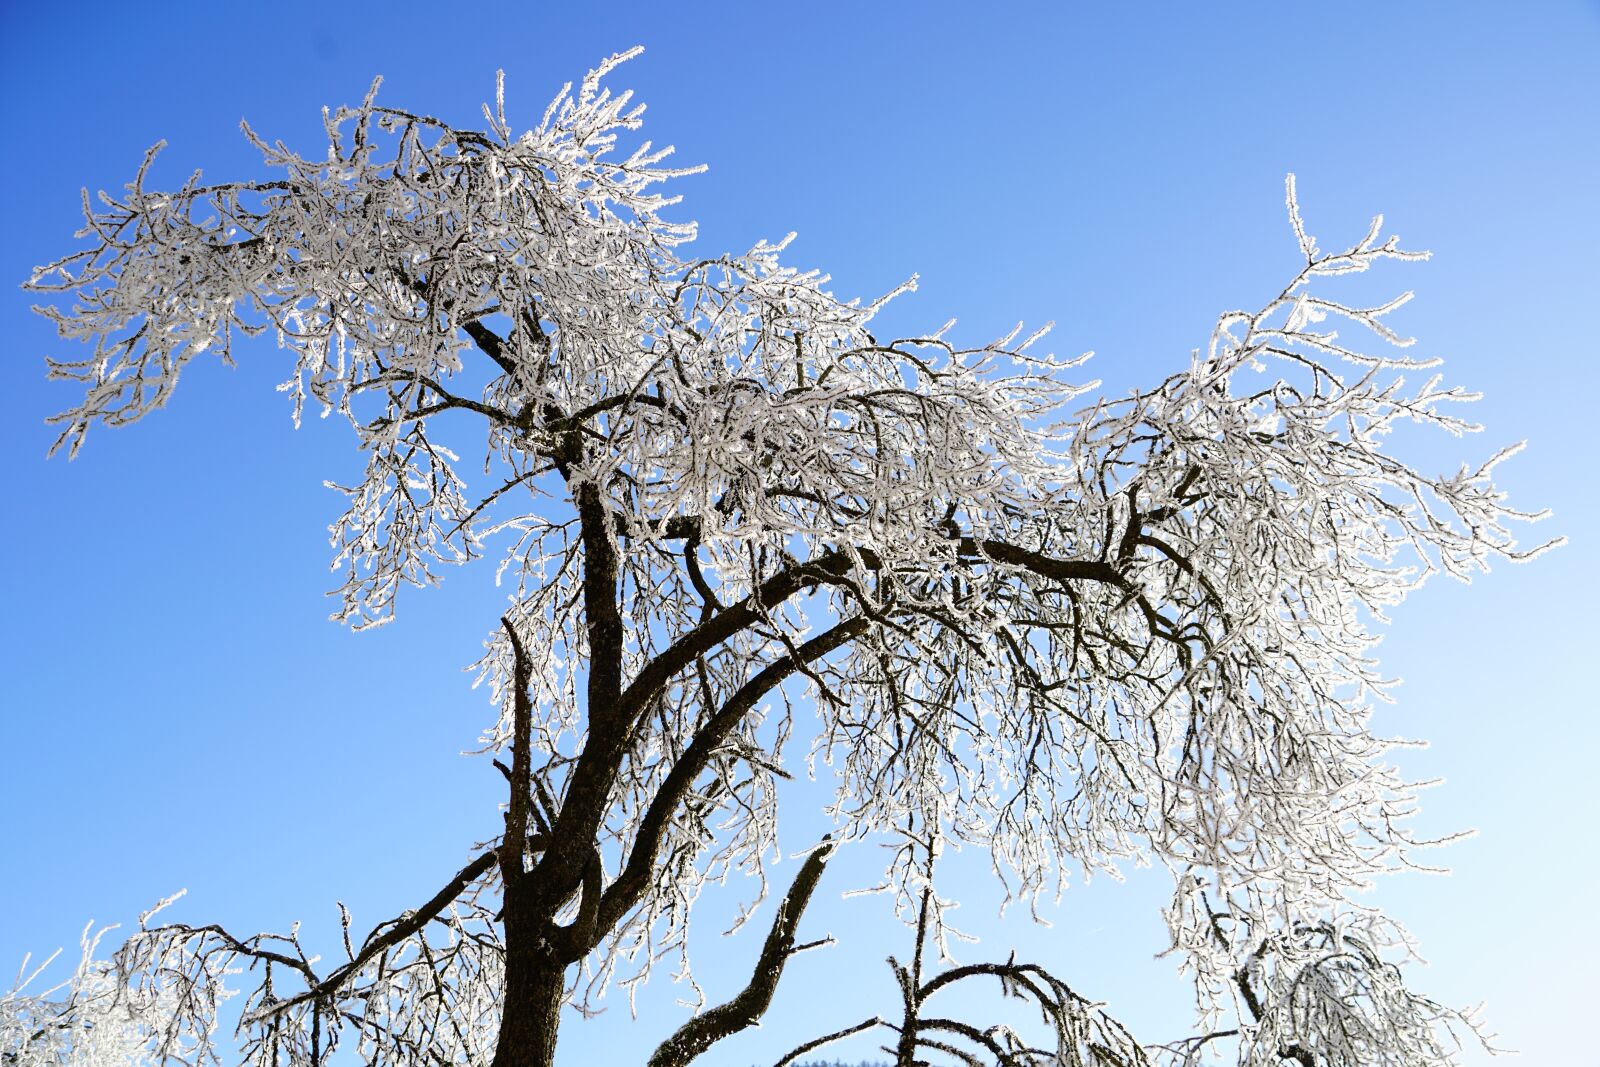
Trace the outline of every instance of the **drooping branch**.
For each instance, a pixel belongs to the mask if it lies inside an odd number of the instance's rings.
[[[841,755],[839,804],[854,834],[929,814],[927,833],[981,840],[1030,892],[1062,865],[1102,866],[1130,855],[1221,870],[1278,940],[1255,972],[1239,968],[1238,948],[1174,930],[1207,1011],[1233,989],[1259,1024],[1261,1056],[1313,1047],[1316,1028],[1422,1050],[1453,1017],[1404,989],[1389,967],[1324,946],[1306,919],[1404,853],[1408,788],[1384,763],[1361,702],[1381,686],[1363,625],[1415,586],[1406,564],[1464,576],[1494,557],[1523,558],[1504,523],[1533,516],[1508,509],[1484,466],[1430,478],[1379,448],[1399,420],[1470,430],[1440,409],[1460,391],[1383,380],[1419,363],[1357,351],[1311,325],[1334,315],[1403,345],[1379,320],[1405,300],[1363,310],[1310,295],[1312,280],[1414,255],[1372,232],[1347,251],[1325,255],[1304,232],[1291,184],[1287,202],[1306,265],[1261,312],[1224,314],[1204,352],[1154,388],[1070,414],[1066,364],[1006,338],[965,350],[937,335],[878,344],[868,327],[876,306],[848,304],[781,262],[779,245],[690,264],[675,253],[693,228],[661,218],[662,150],[607,155],[639,115],[597,86],[604,66],[520,139],[495,109],[492,136],[373,103],[329,115],[329,150],[305,157],[250,135],[285,180],[147,190],[148,157],[123,198],[84,204],[92,246],[41,270],[31,288],[72,296],[72,310],[45,309],[64,335],[94,344],[91,358],[50,368],[85,389],[60,441],[74,451],[90,423],[130,423],[167,401],[186,361],[207,350],[231,360],[232,331],[274,331],[296,360],[290,388],[348,416],[374,459],[335,530],[347,620],[384,621],[400,584],[436,581],[431,563],[471,559],[485,529],[524,534],[508,556],[521,600],[487,664],[495,685],[512,688],[506,835],[423,908],[377,928],[347,966],[322,980],[293,935],[238,940],[206,927],[172,951],[179,960],[261,960],[267,981],[252,1008],[297,1064],[323,1057],[330,999],[369,995],[362,1034],[386,1034],[399,1002],[412,1030],[382,1040],[420,1062],[482,1062],[466,1022],[445,1010],[455,980],[473,1011],[519,1025],[536,1010],[540,1063],[551,1062],[565,970],[638,915],[642,943],[615,936],[592,970],[602,990],[620,954],[652,960],[652,923],[735,860],[758,867],[776,835],[774,765],[742,747],[758,701],[801,672],[823,693],[820,745]],[[1022,1062],[1049,1058],[1007,1032],[923,1013],[924,1001],[958,981],[988,975],[1037,1003],[1065,1048],[1096,1057],[1119,1041],[1072,991],[1025,964],[972,965],[923,981],[924,916],[913,966],[897,970],[907,1008],[898,1059],[934,1051]],[[485,420],[493,490],[470,495],[429,418],[469,410]],[[452,388],[470,343],[500,370],[477,401]],[[847,622],[801,645],[816,588]],[[704,1018],[730,1020],[762,1000],[763,963],[747,992]],[[502,917],[478,902],[498,861],[505,891]],[[427,922],[448,929],[456,962],[435,964]],[[1350,988],[1383,993],[1382,1012],[1352,1015]],[[312,989],[279,1002],[270,981],[287,970]],[[1288,368],[1271,384],[1238,372],[1270,363]],[[1291,870],[1295,899],[1276,897],[1272,873]],[[889,878],[910,899],[918,885],[903,863]],[[821,659],[871,634],[870,654]],[[705,779],[744,763],[750,777]]]
[[[355,975],[380,954],[414,936],[459,898],[469,885],[485,874],[496,862],[497,852],[489,851],[481,854],[455,874],[443,887],[421,906],[374,928],[352,959],[319,981],[313,981],[305,992],[268,1003],[248,1022],[258,1021],[283,1012],[308,1001],[333,997]],[[279,960],[300,970],[299,961]],[[259,952],[250,952],[245,954],[260,956]]]
[[[902,1065],[916,1063],[915,1050],[922,1046],[946,1048],[943,1041],[929,1037],[930,1032],[965,1039],[994,1057],[997,1067],[1017,1067],[1061,1063],[1089,1063],[1138,1067],[1150,1067],[1149,1055],[1125,1026],[1038,964],[1016,962],[1014,958],[1002,963],[978,963],[951,968],[917,987],[913,1000],[917,1008],[903,1024],[900,1051]],[[1054,1049],[1036,1048],[1007,1025],[979,1027],[962,1020],[922,1015],[922,1007],[935,994],[964,980],[995,977],[1006,995],[1031,1002],[1053,1034]]]
[[[695,659],[761,619],[766,611],[811,585],[835,583],[849,574],[858,558],[868,569],[877,566],[876,556],[868,550],[847,551],[836,548],[785,569],[770,577],[752,594],[700,623],[662,652],[642,669],[621,695],[621,705],[630,721],[638,716],[669,679],[688,667]],[[999,541],[960,538],[959,549],[963,558],[976,559],[986,558],[1023,569],[1058,582],[1089,581],[1106,583],[1128,591],[1129,583],[1113,566],[1100,561],[1059,559]]]

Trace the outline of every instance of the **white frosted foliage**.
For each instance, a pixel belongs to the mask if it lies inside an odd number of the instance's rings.
[[[486,752],[510,750],[520,691],[529,697],[534,821],[560,826],[603,722],[616,764],[593,835],[598,876],[565,904],[566,921],[611,923],[570,974],[570,1001],[589,1010],[616,981],[631,989],[668,955],[691,984],[685,934],[701,890],[741,871],[762,887],[777,849],[778,780],[807,769],[832,783],[836,840],[899,834],[883,883],[906,918],[925,908],[940,946],[946,933],[928,859],[946,841],[987,848],[1009,898],[1035,910],[1073,874],[1155,863],[1173,872],[1172,957],[1195,980],[1198,1036],[1119,1054],[1188,1065],[1235,1045],[1242,1064],[1445,1064],[1474,1021],[1411,992],[1400,978],[1409,943],[1399,925],[1354,903],[1375,876],[1418,863],[1405,822],[1417,800],[1368,722],[1386,687],[1368,627],[1433,572],[1465,579],[1498,559],[1523,560],[1510,524],[1541,517],[1510,508],[1491,475],[1512,448],[1449,475],[1428,475],[1383,446],[1401,422],[1465,434],[1464,401],[1387,321],[1410,297],[1351,307],[1324,291],[1324,278],[1418,258],[1374,224],[1355,244],[1327,253],[1305,230],[1291,177],[1287,207],[1300,258],[1285,286],[1257,311],[1224,313],[1204,344],[1153,387],[1085,405],[1081,362],[1042,353],[1043,330],[1015,329],[985,345],[875,332],[882,304],[837,300],[826,275],[786,265],[788,239],[713,259],[685,255],[695,227],[678,219],[666,149],[624,146],[643,109],[600,82],[622,55],[562,92],[527,133],[507,124],[502,86],[479,132],[367,100],[327,114],[328,148],[306,158],[247,129],[273,178],[150,190],[150,156],[121,196],[85,202],[87,247],[38,271],[30,287],[71,301],[40,309],[94,355],[50,368],[84,388],[56,444],[74,454],[93,423],[128,424],[167,402],[187,361],[205,352],[230,361],[236,333],[272,335],[294,365],[284,387],[298,421],[305,402],[348,419],[367,463],[332,531],[340,619],[359,628],[391,620],[400,588],[437,582],[441,566],[495,554],[527,670],[524,690],[507,630],[494,629],[478,668],[501,712],[481,738]],[[84,963],[61,997],[10,995],[0,1056],[42,1040],[61,1063],[109,1063],[116,1054],[205,1058],[223,978],[241,961],[262,963],[268,985],[249,994],[241,1040],[251,1063],[314,1063],[348,1029],[369,1063],[484,1064],[494,1047],[503,964],[493,863],[467,868],[433,924],[379,927],[329,972],[305,960],[295,933],[235,940],[211,927],[142,930],[106,964]],[[1059,989],[1061,1049],[1126,1033]],[[483,454],[464,461],[442,442],[445,427],[484,426]],[[596,568],[607,568],[619,638],[596,617]],[[590,706],[601,669],[621,679],[606,710]],[[154,975],[194,975],[183,996]]]

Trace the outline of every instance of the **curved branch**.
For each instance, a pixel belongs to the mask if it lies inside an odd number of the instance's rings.
[[[669,820],[712,756],[760,699],[798,670],[818,660],[867,631],[869,621],[859,616],[842,622],[798,647],[795,652],[768,665],[737,691],[696,734],[692,742],[668,774],[642,818],[627,862],[619,878],[608,888],[601,899],[597,931],[608,931],[641,898],[649,880]]]
[[[878,1025],[886,1025],[881,1018],[874,1016],[861,1022],[801,1044],[775,1062],[774,1067],[786,1067],[801,1056],[822,1046],[854,1035]]]
[[[712,1045],[757,1023],[769,1006],[787,959],[798,951],[794,943],[796,927],[835,846],[825,837],[824,842],[809,855],[780,905],[749,982],[744,989],[730,1000],[689,1021],[658,1047],[648,1062],[648,1067],[684,1067]]]
[[[406,912],[381,935],[369,937],[353,959],[304,992],[288,998],[274,1001],[253,1018],[247,1019],[247,1023],[278,1014],[304,1002],[328,997],[337,992],[340,986],[380,953],[418,932],[456,899],[466,887],[489,870],[496,862],[496,851],[489,851],[480,855],[462,869],[442,888],[418,909]],[[281,961],[301,969],[295,961]]]

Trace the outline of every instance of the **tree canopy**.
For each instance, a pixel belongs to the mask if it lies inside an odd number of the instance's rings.
[[[834,835],[818,843],[780,901],[747,988],[664,1040],[651,1065],[683,1064],[765,1012],[828,858],[839,842],[889,834],[899,842],[884,877],[915,937],[910,963],[895,966],[905,1011],[837,1032],[886,1027],[899,1064],[952,1054],[1003,1064],[1196,1062],[1226,1045],[1247,1065],[1444,1063],[1468,1018],[1407,988],[1397,962],[1409,945],[1397,923],[1350,900],[1377,875],[1418,862],[1404,822],[1416,799],[1367,721],[1386,684],[1372,654],[1374,622],[1433,572],[1465,578],[1497,559],[1527,559],[1507,524],[1540,516],[1511,508],[1491,476],[1513,447],[1439,477],[1383,447],[1399,423],[1475,431],[1454,407],[1473,396],[1446,383],[1385,320],[1410,297],[1354,307],[1325,291],[1327,278],[1420,257],[1373,225],[1353,243],[1327,252],[1304,227],[1291,177],[1285,198],[1300,267],[1258,310],[1223,313],[1206,342],[1150,388],[1086,404],[1082,362],[1042,353],[1043,328],[969,345],[951,328],[896,338],[873,329],[883,302],[840,301],[823,274],[784,265],[785,241],[702,259],[663,184],[684,173],[647,141],[626,149],[643,109],[601,83],[625,52],[557,96],[533,130],[516,132],[499,89],[479,131],[367,99],[327,115],[328,149],[306,157],[249,129],[272,178],[149,189],[150,154],[122,195],[84,201],[86,246],[38,271],[29,283],[64,337],[94,346],[87,359],[50,361],[50,375],[82,386],[56,447],[75,455],[92,426],[133,423],[169,400],[187,362],[208,352],[231,362],[237,336],[271,335],[294,364],[282,391],[349,422],[367,465],[332,530],[342,620],[359,629],[392,621],[400,588],[437,582],[443,566],[494,555],[513,592],[479,666],[500,711],[482,738],[509,786],[502,826],[425,902],[357,937],[345,922],[346,962],[323,970],[287,935],[149,922],[103,963],[90,945],[64,994],[0,1000],[0,1055],[32,1062],[214,1061],[216,1004],[230,967],[255,963],[240,1036],[249,1063],[316,1064],[349,1039],[370,1064],[551,1064],[563,1005],[582,1008],[684,948],[693,904],[707,883],[741,871],[762,888],[777,845],[777,785],[798,763],[832,778]],[[1171,950],[1194,980],[1199,1015],[1192,1037],[1143,1044],[1064,979],[1017,959],[926,971],[945,930],[934,860],[950,841],[987,848],[1008,897],[1036,908],[1069,869],[1108,870],[1131,858],[1172,871]],[[925,1002],[958,979],[992,976],[1042,1009],[1049,1039],[929,1014]],[[482,427],[481,464],[452,449],[466,427]]]

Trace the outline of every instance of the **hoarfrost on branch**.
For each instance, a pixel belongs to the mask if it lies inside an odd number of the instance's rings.
[[[326,114],[328,151],[307,158],[244,127],[276,178],[150,190],[153,149],[121,197],[84,198],[86,248],[37,271],[31,289],[71,300],[38,309],[94,354],[49,368],[84,391],[63,415],[57,447],[75,455],[92,424],[126,425],[169,400],[186,363],[207,351],[231,362],[235,335],[271,334],[295,364],[283,386],[298,421],[305,403],[349,421],[367,464],[331,531],[341,619],[358,629],[390,621],[401,586],[437,582],[440,567],[492,553],[515,593],[479,665],[501,712],[482,737],[511,786],[505,824],[424,907],[378,926],[331,971],[306,958],[295,933],[238,939],[216,927],[144,926],[105,963],[86,956],[64,999],[18,990],[0,1003],[0,1054],[14,1062],[217,1061],[212,1032],[225,975],[255,965],[240,1034],[249,1063],[316,1063],[352,1033],[368,1063],[525,1063],[505,1050],[512,1003],[591,1007],[613,981],[632,989],[665,954],[682,957],[691,906],[708,881],[763,872],[777,852],[776,790],[794,734],[835,783],[836,838],[814,851],[815,875],[839,841],[898,834],[884,883],[918,933],[915,967],[895,966],[907,1007],[893,1050],[900,1061],[953,1049],[1001,1063],[1195,1063],[1231,1040],[1244,1064],[1445,1063],[1465,1018],[1407,990],[1392,955],[1410,948],[1398,925],[1351,902],[1376,874],[1413,864],[1414,787],[1391,769],[1367,716],[1384,689],[1367,624],[1437,570],[1464,579],[1497,559],[1524,559],[1507,522],[1540,517],[1511,509],[1490,476],[1511,448],[1448,476],[1429,476],[1381,447],[1397,423],[1475,431],[1456,411],[1473,396],[1446,384],[1384,321],[1411,294],[1368,308],[1323,294],[1323,278],[1419,257],[1373,226],[1350,247],[1324,252],[1303,227],[1291,177],[1286,201],[1301,260],[1285,287],[1256,312],[1227,312],[1186,364],[1152,388],[1074,408],[1094,386],[1019,327],[983,345],[874,332],[881,305],[836,300],[824,275],[783,264],[784,241],[713,259],[684,256],[695,227],[674,218],[668,148],[620,146],[644,110],[600,83],[625,53],[561,92],[532,131],[514,133],[499,90],[480,131],[366,100]],[[922,1018],[922,1000],[955,979],[922,978],[923,940],[946,932],[930,872],[942,841],[987,848],[1008,898],[1034,908],[1069,870],[1155,862],[1172,870],[1171,949],[1196,985],[1198,1035],[1143,1047],[1057,978],[1027,964],[981,965],[1055,1020],[1056,1048],[1035,1050],[1010,1030]],[[795,884],[768,937],[779,970],[810,889]],[[675,1034],[651,1062],[688,1062],[714,1026]],[[444,444],[483,427],[481,475]]]

